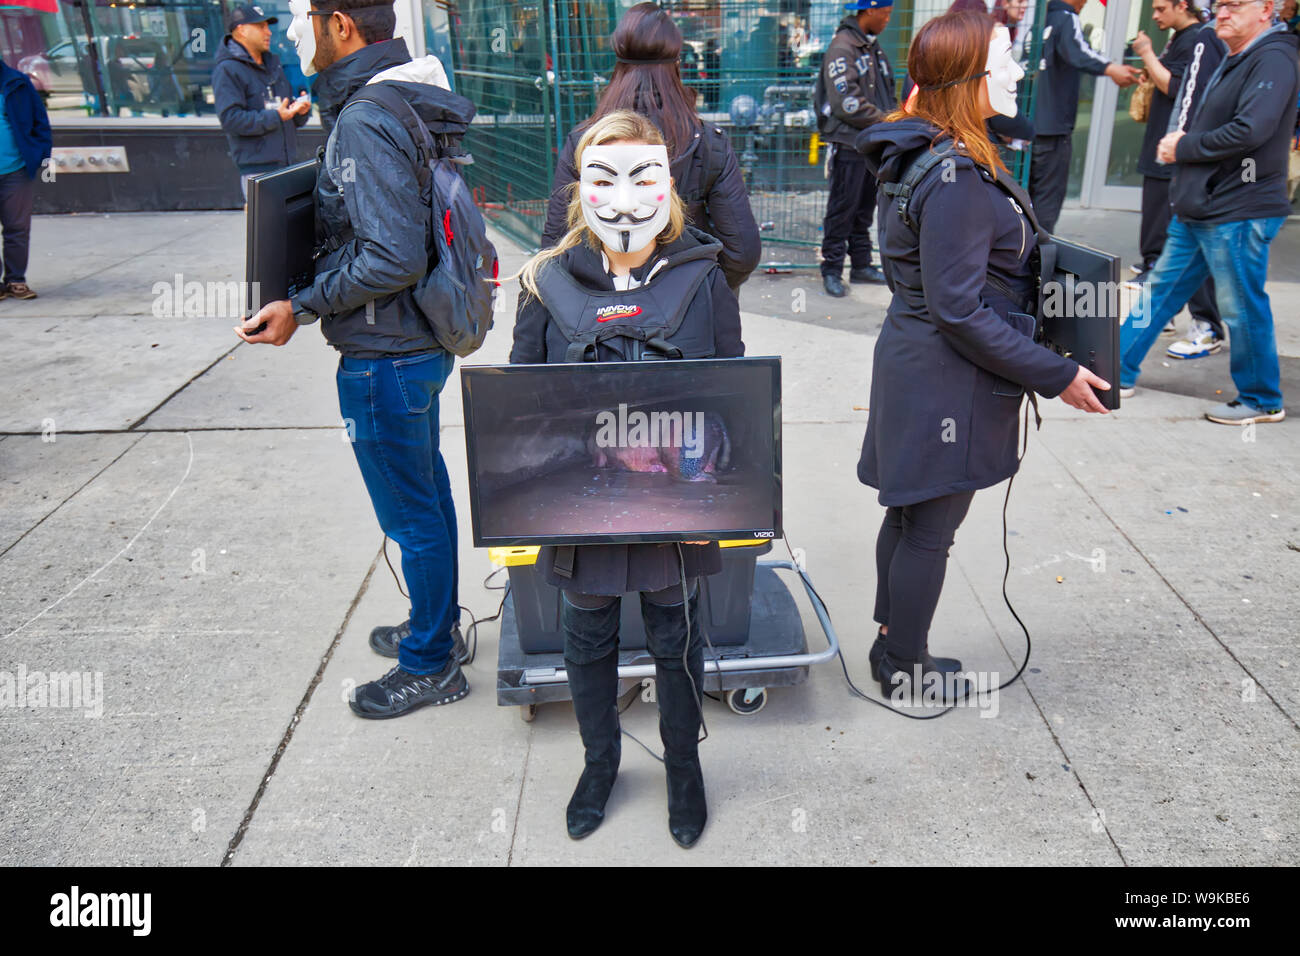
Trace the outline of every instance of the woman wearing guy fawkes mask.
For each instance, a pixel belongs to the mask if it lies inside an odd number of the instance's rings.
[[[683,207],[670,179],[668,153],[656,125],[640,114],[619,110],[595,120],[578,142],[574,159],[580,174],[568,205],[568,231],[556,245],[535,255],[518,274],[522,284],[510,362],[518,364],[637,359],[651,350],[660,358],[734,357],[744,355],[738,305],[718,264],[719,241],[684,224]],[[698,626],[692,626],[687,649],[686,602],[692,623],[697,620],[698,577],[721,570],[719,546],[715,543],[542,547],[537,566],[549,584],[561,588],[565,665],[585,753],[585,768],[566,810],[568,833],[577,840],[598,828],[619,767],[621,740],[616,703],[620,596],[639,591],[649,650],[655,659],[657,696],[668,788],[669,830],[678,845],[692,847],[704,828],[707,812],[696,738],[702,721],[703,655]],[[640,316],[602,325],[587,293],[637,290],[653,288]],[[645,341],[617,334],[617,325],[654,329],[664,317],[655,300],[666,310],[685,303],[684,317],[676,333],[647,335]]]
[[[1105,412],[1089,386],[1110,387],[1087,369],[1033,342],[1037,297],[1030,261],[1038,240],[1027,196],[1008,174],[985,130],[985,119],[1016,114],[1015,85],[1025,73],[1014,61],[1007,29],[982,13],[960,10],[932,19],[920,29],[909,50],[908,69],[919,90],[905,107],[863,133],[856,144],[881,184],[878,219],[884,268],[893,296],[874,354],[868,423],[857,474],[862,482],[879,490],[879,501],[887,509],[877,542],[875,619],[881,626],[868,660],[886,698],[939,686],[948,702],[965,695],[956,678],[961,662],[929,655],[928,634],[944,578],[949,548],[977,490],[997,484],[1016,473],[1019,413],[1027,388],[1089,412]],[[913,188],[906,222],[892,193],[918,159],[953,148],[953,155],[929,169]]]

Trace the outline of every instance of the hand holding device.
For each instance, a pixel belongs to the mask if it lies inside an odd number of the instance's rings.
[[[1105,391],[1110,389],[1111,385],[1081,364],[1073,381],[1059,396],[1065,403],[1085,412],[1107,414],[1107,410],[1098,400],[1092,389],[1096,388]]]
[[[236,333],[245,341],[254,344],[269,344],[281,346],[288,342],[298,326],[289,300],[277,300],[269,303],[245,321],[244,325],[235,327]]]

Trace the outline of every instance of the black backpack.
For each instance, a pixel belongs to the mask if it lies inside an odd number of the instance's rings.
[[[1043,303],[1047,283],[1054,278],[1057,255],[1057,249],[1050,235],[1043,230],[1033,209],[1032,202],[1022,188],[1004,172],[999,172],[993,182],[1015,202],[1017,211],[1026,216],[1037,238],[1037,244],[1030,257],[1030,266],[1037,278],[1037,300],[1034,304],[1036,326],[1033,338],[1041,342],[1043,329]],[[952,139],[947,139],[936,148],[925,148],[912,161],[900,181],[880,184],[880,189],[894,202],[895,210],[903,223],[915,231],[919,227],[911,213],[910,206],[913,193],[932,168],[957,155]],[[1014,302],[1021,297],[993,277],[987,282]]]
[[[476,110],[471,101],[445,90],[437,90],[441,108],[436,139],[396,85],[383,81],[362,86],[348,101],[343,111],[360,101],[373,102],[397,118],[412,137],[420,159],[419,178],[421,199],[427,204],[426,248],[429,255],[427,273],[413,285],[414,299],[440,346],[462,358],[479,349],[493,324],[493,310],[499,265],[496,249],[486,236],[486,223],[460,170],[474,160],[460,143]]]

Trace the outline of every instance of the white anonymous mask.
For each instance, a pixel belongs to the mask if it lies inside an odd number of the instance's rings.
[[[589,146],[583,153],[579,187],[581,204],[585,222],[606,246],[625,253],[638,252],[655,240],[669,222],[671,177],[667,148],[662,145],[619,143]]]
[[[991,37],[986,65],[987,74],[986,81],[991,106],[999,114],[1012,118],[1017,115],[1016,86],[1025,73],[1013,56],[1009,31],[1004,25],[997,25]]]
[[[313,63],[316,50],[314,31],[308,13],[310,6],[309,0],[289,0],[289,9],[292,16],[292,20],[287,30],[288,39],[293,43],[299,56],[301,69],[305,76],[315,75],[317,71]]]

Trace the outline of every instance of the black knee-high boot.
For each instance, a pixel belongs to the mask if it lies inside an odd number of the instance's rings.
[[[670,834],[681,847],[689,848],[699,839],[708,818],[703,776],[698,754],[698,735],[701,719],[701,695],[703,691],[703,657],[701,641],[695,626],[698,598],[694,595],[690,601],[692,625],[691,648],[684,668],[680,650],[686,641],[686,627],[682,606],[664,607],[647,603],[642,606],[647,629],[658,637],[656,644],[660,649],[676,647],[679,652],[671,656],[656,656],[656,690],[660,715],[660,731],[665,750],[664,757],[667,781]]]
[[[617,710],[617,676],[618,656],[616,651],[593,663],[580,665],[566,659],[565,665],[575,713],[585,751],[585,766],[567,808],[566,817],[568,832],[573,839],[581,839],[595,830],[603,820],[605,806],[615,780],[621,759],[621,734]]]
[[[566,629],[566,647],[574,637],[579,647],[599,647],[607,642],[615,649],[591,663],[577,664],[565,654],[565,666],[575,714],[585,751],[585,766],[567,808],[566,817],[568,833],[573,839],[581,839],[595,830],[603,820],[605,806],[615,780],[621,759],[621,733],[617,710],[618,664],[617,637],[619,605],[593,610],[575,608],[565,601],[562,610],[563,625]]]

